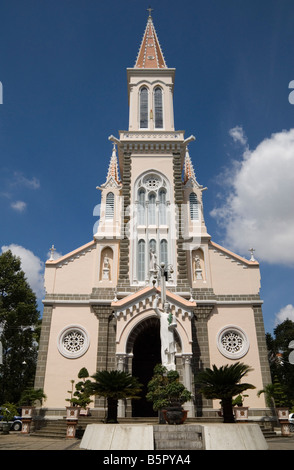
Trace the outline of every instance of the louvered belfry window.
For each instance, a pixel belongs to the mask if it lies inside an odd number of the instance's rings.
[[[114,194],[111,192],[109,192],[106,197],[106,210],[105,215],[106,219],[113,219],[114,215]]]
[[[198,212],[198,202],[196,194],[192,192],[189,197],[190,209],[190,214],[191,220],[198,220],[199,215]]]
[[[155,121],[155,128],[159,128],[157,129],[163,128],[163,113],[162,94],[162,90],[160,87],[156,87],[154,91],[154,101]]]
[[[142,87],[140,91],[140,128],[148,128],[148,90],[146,87]]]

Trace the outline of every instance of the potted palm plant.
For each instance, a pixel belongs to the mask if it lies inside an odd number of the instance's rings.
[[[92,377],[96,381],[91,383],[91,394],[107,398],[107,410],[106,423],[118,423],[117,416],[118,399],[138,399],[140,398],[139,394],[142,388],[142,386],[136,378],[125,372],[116,370],[110,371],[105,370],[96,372]]]
[[[39,403],[41,407],[43,403],[47,398],[42,388],[38,389],[34,389],[33,387],[24,390],[21,396],[20,401],[19,403],[22,408],[22,417],[28,418],[32,418],[34,409],[37,403]]]
[[[218,369],[214,364],[212,368],[213,369],[207,368],[198,374],[195,379],[196,382],[200,388],[200,393],[203,393],[206,398],[211,399],[220,399],[222,407],[224,423],[234,423],[235,421],[233,411],[233,405],[232,403],[233,397],[240,394],[247,389],[255,389],[254,385],[247,383],[241,383],[241,379],[249,372],[253,369],[242,363],[237,362],[236,364],[222,366]]]
[[[162,413],[165,420],[169,424],[182,424],[187,417],[187,410],[184,410],[182,405],[186,402],[192,399],[192,394],[179,380],[179,373],[176,371],[168,371],[165,367],[159,364],[154,367],[154,374],[148,385],[148,392],[146,396],[147,400],[153,402],[153,409],[159,412],[159,422],[161,422],[160,415]]]

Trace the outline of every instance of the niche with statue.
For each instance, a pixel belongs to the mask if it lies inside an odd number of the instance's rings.
[[[201,249],[197,249],[192,252],[192,263],[193,281],[205,281],[206,277],[205,276],[205,272],[204,255],[202,250]]]
[[[112,279],[113,256],[113,250],[109,247],[105,247],[101,252],[100,265],[100,269],[99,280],[102,281],[111,281]]]

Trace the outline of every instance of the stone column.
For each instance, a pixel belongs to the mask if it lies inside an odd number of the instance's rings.
[[[112,307],[109,305],[93,305],[92,307],[99,322],[98,329],[97,361],[97,371],[106,370],[115,370],[116,366],[116,360],[115,356],[116,344],[115,342],[116,338],[116,333],[115,328],[116,320],[112,314]],[[97,397],[95,399],[95,407],[105,410],[105,399]],[[99,413],[103,415],[103,412]]]
[[[127,355],[126,354],[122,354],[118,353],[120,354],[116,354],[117,362],[117,370],[121,371],[125,371],[126,367],[126,359]],[[118,417],[125,417],[126,415],[126,410],[125,401],[123,400],[119,400],[118,405]]]
[[[181,170],[181,158],[180,153],[174,153],[173,160],[174,187],[175,206],[176,205],[178,214],[177,215],[176,225],[177,231],[177,273],[177,284],[183,289],[189,290],[189,286],[187,266],[187,255],[186,250],[183,249],[184,240],[182,234],[182,214],[183,194]]]
[[[39,347],[37,365],[36,373],[35,378],[35,382],[34,386],[38,389],[40,388],[44,388],[45,375],[48,351],[49,340],[51,325],[52,315],[53,309],[53,305],[48,305],[44,305],[41,331]]]
[[[192,384],[193,383],[192,376],[192,370],[191,366],[192,358],[192,354],[182,354],[183,364],[183,383],[184,385],[189,391],[193,393],[193,389]],[[190,417],[194,417],[195,415],[195,410],[193,401],[190,401],[184,404],[184,408],[188,410],[189,411],[188,415],[188,419]]]
[[[202,305],[198,305],[194,311],[194,322],[192,321],[193,352],[193,372],[197,377],[197,372],[199,372],[207,367],[210,367],[210,358],[208,336],[208,331],[207,322],[215,305],[204,304]],[[202,395],[198,394],[196,389],[195,397],[195,401],[197,416],[202,416],[204,408],[212,408],[212,400],[205,399]]]
[[[271,383],[272,383],[268,358],[268,352],[266,343],[264,325],[261,304],[257,305],[253,305],[254,316],[256,329],[256,333],[259,353],[261,369],[261,373],[263,382],[263,387]]]
[[[124,154],[122,183],[123,183],[122,193],[123,199],[123,237],[120,242],[120,252],[119,269],[119,273],[118,286],[122,287],[126,287],[129,283],[129,262],[130,240],[130,235],[128,232],[128,227],[130,222],[131,184],[131,153],[125,152]]]

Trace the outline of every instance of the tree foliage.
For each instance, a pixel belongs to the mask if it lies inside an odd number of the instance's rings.
[[[232,401],[233,397],[240,394],[247,389],[255,389],[254,385],[247,383],[241,382],[242,378],[249,372],[252,370],[249,366],[239,362],[230,365],[226,365],[219,368],[214,365],[213,364],[212,369],[207,368],[196,376],[196,381],[200,388],[200,392],[203,393],[206,398],[211,399],[220,399],[222,405],[224,418],[224,422],[234,422],[234,418],[232,408]]]
[[[283,406],[287,406],[290,408],[294,409],[294,364],[289,364],[289,355],[292,350],[288,347],[290,342],[294,340],[294,322],[288,319],[285,320],[274,329],[274,336],[268,333],[266,334],[267,347],[269,352],[270,366],[272,381],[275,385],[275,390],[279,389],[281,394],[283,394]],[[275,392],[274,397],[275,401],[281,401]]]
[[[0,341],[2,345],[2,364],[0,364],[0,403],[7,402],[17,403],[23,390],[31,385],[35,374],[37,358],[37,342],[40,328],[39,313],[37,309],[36,297],[31,289],[21,268],[21,261],[8,250],[0,255]]]
[[[95,382],[91,384],[92,394],[107,398],[108,410],[106,422],[117,422],[117,410],[118,400],[127,398],[136,399],[140,398],[139,394],[142,388],[142,384],[139,383],[137,378],[123,371],[115,370],[111,371],[104,370],[96,372],[93,376]]]
[[[153,408],[155,411],[163,409],[168,407],[179,406],[192,399],[192,394],[179,380],[179,373],[176,371],[168,371],[165,367],[159,364],[154,367],[154,374],[148,385],[148,392],[146,396],[147,400],[153,402]]]

